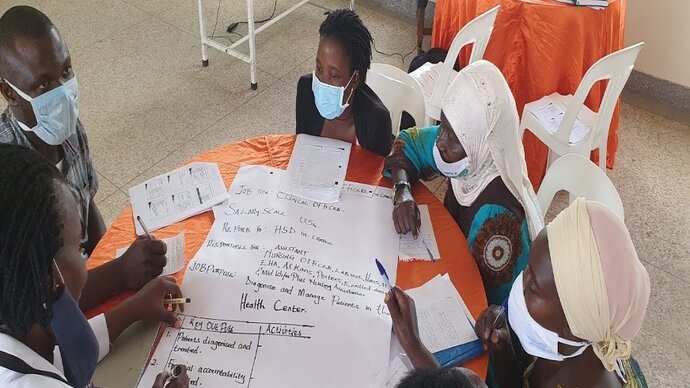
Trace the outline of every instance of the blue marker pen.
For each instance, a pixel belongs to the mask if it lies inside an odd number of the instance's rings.
[[[392,284],[391,286],[390,280],[385,269],[378,259],[375,259],[376,264],[379,271],[383,279],[386,286],[387,286],[389,292],[392,288]]]
[[[500,316],[506,314],[507,314],[508,298],[507,296],[504,301],[501,305],[492,325],[492,328],[495,328],[497,323]],[[507,319],[507,315],[506,315],[506,319]]]

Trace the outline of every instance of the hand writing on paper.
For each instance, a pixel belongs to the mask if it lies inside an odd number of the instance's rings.
[[[166,323],[171,326],[179,328],[180,323],[174,312],[178,306],[184,312],[184,305],[173,305],[171,310],[163,304],[165,298],[182,298],[182,293],[174,278],[170,277],[159,277],[146,284],[142,289],[129,300],[132,305],[134,317],[138,320],[151,321],[161,321]]]
[[[476,321],[475,332],[482,341],[485,349],[491,352],[498,352],[503,353],[508,351],[512,352],[510,332],[505,311],[496,305],[491,305],[481,313],[480,318]]]
[[[148,282],[161,274],[167,262],[166,256],[167,248],[164,242],[156,239],[138,238],[118,260],[121,283],[125,289],[132,290],[138,290]]]
[[[397,233],[401,234],[405,234],[411,231],[416,240],[419,233],[419,229],[421,224],[421,220],[419,210],[417,205],[410,195],[409,199],[402,200],[402,202],[396,201],[393,212],[393,219]]]
[[[182,371],[178,377],[166,384],[172,375],[170,371],[162,372],[157,375],[152,388],[185,388],[189,387],[189,378],[186,372],[186,367],[180,364]],[[177,365],[173,365],[173,368],[177,366]]]
[[[435,358],[421,342],[419,335],[416,310],[414,300],[397,286],[392,288],[390,292],[386,294],[384,301],[388,307],[393,323],[393,330],[401,346],[404,350],[415,368],[423,368],[428,369],[438,368],[439,366]]]

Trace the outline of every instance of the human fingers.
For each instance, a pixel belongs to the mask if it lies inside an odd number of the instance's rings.
[[[420,223],[418,210],[416,206],[413,206],[413,208],[409,213],[410,226],[414,239],[417,239],[419,232]]]
[[[394,290],[398,287],[393,287],[386,295],[384,301],[388,308],[392,318],[394,322],[397,322],[401,315],[397,297]]]
[[[167,246],[162,240],[154,239],[148,239],[144,241],[144,248],[153,255],[165,255],[167,252]]]
[[[186,371],[186,367],[182,365],[179,365],[182,367],[182,371],[178,377],[174,380],[168,384],[166,388],[185,388],[189,387],[189,378]]]
[[[164,385],[170,376],[170,372],[166,371],[158,374],[155,379],[152,388],[164,388]]]
[[[409,211],[409,207],[407,203],[406,202],[403,206],[403,214],[402,218],[403,224],[403,228],[402,232],[404,233],[408,233],[411,229],[411,225]]]
[[[393,210],[393,218],[394,224],[396,231],[398,234],[402,234],[402,228],[401,211],[399,207]]]
[[[414,301],[402,290],[397,286],[392,288],[391,293],[394,295],[401,314],[405,315],[408,314],[413,307]]]

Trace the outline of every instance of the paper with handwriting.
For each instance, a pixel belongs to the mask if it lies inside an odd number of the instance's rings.
[[[368,387],[388,364],[391,320],[383,299],[386,289],[373,261],[377,257],[387,269],[393,282],[396,274],[398,242],[391,216],[391,189],[370,186],[353,190],[367,195],[343,195],[339,203],[331,204],[310,201],[279,190],[285,171],[262,166],[242,166],[230,189],[228,202],[214,209],[216,220],[202,246],[188,266],[182,287],[183,294],[193,300],[180,315],[182,329],[167,328],[138,385],[149,388],[158,373],[177,363],[186,364],[192,385],[208,387],[246,387],[257,388],[290,387]]]

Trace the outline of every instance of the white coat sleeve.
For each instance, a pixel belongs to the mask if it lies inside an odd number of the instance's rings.
[[[108,329],[106,320],[104,314],[99,314],[88,321],[97,339],[99,347],[99,356],[98,360],[99,362],[109,353],[110,347],[110,342]]]

